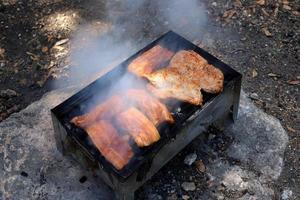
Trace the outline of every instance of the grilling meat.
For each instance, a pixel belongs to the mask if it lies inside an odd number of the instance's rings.
[[[121,137],[117,132],[115,128],[107,121],[100,120],[86,127],[86,131],[94,144],[105,158],[117,169],[119,170],[123,168],[129,161],[132,158],[133,154],[132,150],[127,140],[122,138]]]
[[[200,86],[205,92],[212,93],[217,93],[222,91],[223,87],[224,76],[222,72],[217,68],[207,63],[207,61],[197,53],[193,51],[182,50],[182,51],[177,52],[171,60],[168,67],[173,69],[176,68],[181,75],[185,77],[187,81],[192,82]]]
[[[195,52],[191,51],[182,50],[175,54],[171,60],[169,65],[165,68],[156,71],[152,73],[147,75],[146,78],[152,83],[148,85],[148,89],[154,93],[157,97],[162,98],[175,98],[196,105],[202,105],[202,98],[201,89],[207,92],[213,93],[217,93],[222,91],[224,78],[223,73],[218,69],[207,63],[207,61]]]
[[[125,106],[125,102],[120,96],[114,95],[102,103],[96,106],[93,110],[86,114],[79,116],[74,117],[71,121],[73,123],[77,126],[84,128],[91,124],[92,123],[100,119],[110,119],[115,115],[120,112],[124,110]]]
[[[96,121],[101,119],[105,119],[110,120],[111,118],[125,110],[131,106],[137,107],[140,110],[147,116],[152,123],[156,126],[165,121],[171,123],[175,122],[174,121],[170,113],[165,105],[163,104],[156,98],[147,93],[145,90],[139,89],[129,89],[129,90],[119,95],[115,95],[111,97],[102,103],[98,105],[88,113],[83,115],[74,117],[71,121],[73,123],[77,126],[84,128]]]
[[[156,128],[152,122],[142,113],[137,109],[133,107],[132,107],[127,110],[123,112],[116,116],[115,120],[117,125],[122,131],[124,133],[130,134],[133,138],[135,142],[139,147],[143,147],[148,146],[157,141],[161,138]]]
[[[185,77],[180,74],[176,69],[165,68],[152,73],[152,74],[148,75],[147,77],[151,83],[147,85],[148,89],[156,96],[163,99],[170,98],[174,98],[197,105],[201,105],[202,103],[202,95],[200,90],[200,86],[194,83],[190,82],[186,82],[186,81]]]
[[[171,114],[168,110],[166,106],[159,101],[158,99],[153,96],[149,94],[144,90],[140,89],[130,89],[126,92],[126,96],[131,102],[132,100],[132,105],[136,107],[149,118],[150,121],[157,127],[160,123],[165,121],[170,123],[174,123],[174,120]]]
[[[129,71],[137,75],[137,76],[144,77],[155,70],[163,64],[170,60],[171,58],[174,54],[175,53],[159,45],[156,45],[149,50],[145,52],[132,61],[129,65],[128,68]]]

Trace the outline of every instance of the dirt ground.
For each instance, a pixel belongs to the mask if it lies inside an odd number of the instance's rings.
[[[256,1],[242,0],[223,1],[219,0],[202,0],[208,19],[204,34],[194,41],[202,47],[220,59],[229,64],[243,74],[243,88],[256,105],[268,113],[279,119],[289,135],[289,144],[286,150],[284,162],[285,166],[276,188],[278,193],[287,188],[300,196],[300,114],[299,106],[300,72],[299,68],[300,62],[300,0],[260,0]],[[63,86],[68,85],[68,72],[72,66],[69,59],[70,37],[77,29],[79,25],[88,23],[94,26],[109,26],[104,1],[83,0],[51,1],[44,0],[32,1],[2,0],[0,4],[0,122],[11,114],[20,110],[39,98],[46,92],[55,88],[51,83],[55,80],[62,80]],[[131,30],[130,37],[135,38],[141,35],[149,40],[153,39],[165,31],[164,27],[157,29],[165,22],[155,11],[146,8],[150,4],[145,4],[142,11],[137,14],[141,20],[146,20],[145,26],[140,30]],[[119,11],[114,15],[127,16]],[[127,23],[129,30],[131,23]]]

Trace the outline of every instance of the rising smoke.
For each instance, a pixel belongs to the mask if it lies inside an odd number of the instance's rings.
[[[71,52],[70,54],[71,66],[68,80],[72,86],[88,80],[94,80],[96,74],[111,64],[116,65],[131,55],[136,51],[168,30],[172,30],[191,40],[201,37],[206,25],[207,18],[205,9],[199,0],[153,0],[149,1],[143,0],[108,0],[105,5],[105,17],[103,21],[108,24],[106,29],[97,34],[85,25],[81,26],[73,36],[71,42]]]

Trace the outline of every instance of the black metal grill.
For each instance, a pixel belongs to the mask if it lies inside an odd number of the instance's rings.
[[[58,149],[64,154],[69,154],[79,161],[85,166],[95,168],[99,176],[103,180],[115,191],[119,199],[132,199],[134,196],[134,191],[153,175],[182,149],[205,130],[210,125],[214,124],[220,126],[233,121],[237,116],[242,76],[237,72],[224,63],[197,46],[175,33],[170,31],[159,38],[117,66],[112,70],[89,85],[56,107],[52,109],[52,117]],[[222,71],[224,75],[224,88],[222,93],[218,94],[213,94],[203,93],[204,101],[204,105],[201,107],[185,103],[174,104],[171,108],[175,121],[175,125],[163,124],[158,127],[161,138],[159,141],[149,147],[141,149],[133,144],[133,150],[135,154],[131,160],[123,169],[119,171],[112,166],[101,154],[89,139],[86,132],[70,123],[70,120],[75,116],[83,114],[91,104],[90,102],[101,102],[110,95],[106,93],[112,88],[118,89],[124,78],[136,79],[136,77],[127,73],[127,65],[134,59],[157,44],[169,49],[174,52],[181,50],[193,50],[205,58],[208,62]],[[126,87],[140,87],[135,85],[124,86]]]

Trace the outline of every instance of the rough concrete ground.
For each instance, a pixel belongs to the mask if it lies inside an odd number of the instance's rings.
[[[243,92],[241,100],[239,118],[237,122],[222,133],[215,130],[209,132],[206,141],[196,140],[183,151],[180,155],[175,158],[137,192],[137,199],[180,199],[184,198],[201,199],[275,199],[274,185],[280,174],[283,166],[283,159],[284,151],[288,141],[288,136],[278,120],[254,106]],[[96,183],[91,172],[85,170],[70,158],[62,156],[56,149],[50,115],[50,109],[74,92],[74,89],[65,90],[51,92],[38,101],[0,123],[0,145],[1,163],[5,164],[1,166],[0,181],[0,196],[4,199],[112,199],[110,192],[102,183]],[[184,164],[184,157],[185,153],[195,153],[198,158],[193,164],[189,165]],[[164,175],[164,179],[159,178]]]

